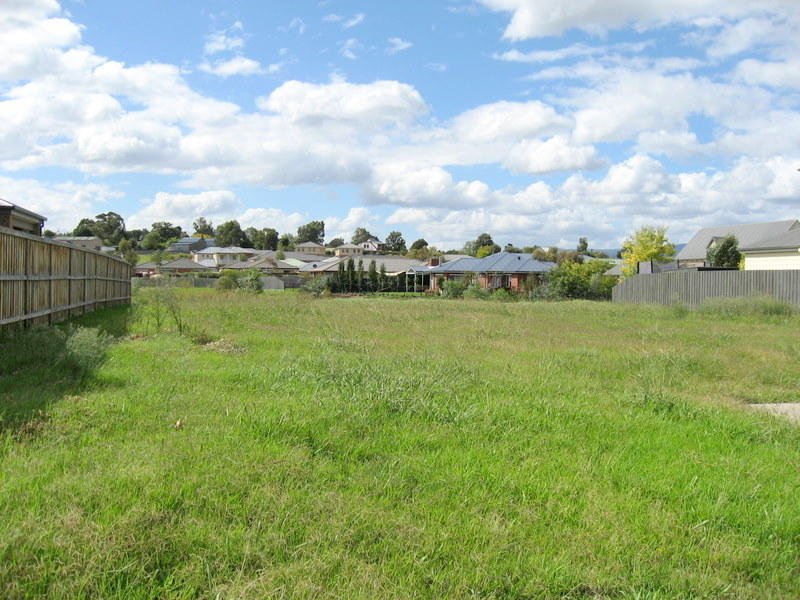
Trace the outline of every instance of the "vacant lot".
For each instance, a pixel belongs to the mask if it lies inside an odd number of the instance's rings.
[[[201,290],[182,291],[174,311],[185,332],[178,334],[175,320],[147,289],[138,298],[136,315],[117,309],[85,317],[83,324],[102,326],[118,337],[105,364],[90,376],[78,378],[64,365],[28,360],[6,343],[0,375],[0,596],[164,598],[168,597],[403,598],[673,597],[792,598],[800,597],[800,427],[744,409],[745,403],[797,401],[800,384],[800,318],[719,316],[578,302],[549,304],[378,298],[314,299],[290,293],[253,296]]]

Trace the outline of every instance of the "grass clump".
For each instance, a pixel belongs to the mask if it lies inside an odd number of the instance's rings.
[[[735,317],[790,317],[797,311],[791,304],[769,296],[760,296],[758,297],[723,298],[713,298],[705,300],[700,307],[700,312],[709,315],[728,318]]]

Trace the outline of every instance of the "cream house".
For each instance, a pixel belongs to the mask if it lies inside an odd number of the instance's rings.
[[[789,231],[781,235],[745,245],[739,248],[744,257],[744,270],[800,270],[800,223],[796,222],[795,226]]]

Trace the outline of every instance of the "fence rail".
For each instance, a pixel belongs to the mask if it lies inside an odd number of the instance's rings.
[[[125,261],[97,252],[0,227],[0,327],[18,324],[49,324],[105,306],[130,303],[132,269]]]
[[[748,271],[690,271],[686,270],[652,274],[641,274],[628,278],[612,289],[612,301],[620,303],[673,304],[680,303],[692,306],[699,306],[705,299],[714,298],[768,296],[800,306],[800,270]]]

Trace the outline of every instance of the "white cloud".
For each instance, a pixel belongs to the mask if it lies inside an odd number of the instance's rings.
[[[355,38],[349,38],[341,43],[339,52],[344,57],[350,60],[358,60],[358,53],[363,49],[363,45]]]
[[[76,183],[71,181],[56,183],[43,182],[33,179],[22,179],[0,176],[0,197],[47,217],[45,228],[60,232],[70,232],[82,217],[90,216],[113,209],[109,204],[110,200],[121,198],[122,194],[105,185],[90,183]]]
[[[349,19],[343,21],[342,26],[345,30],[359,25],[365,21],[366,15],[362,13],[358,13]]]
[[[536,139],[527,139],[520,142],[511,149],[504,163],[507,168],[517,173],[537,174],[578,169],[598,169],[605,163],[598,157],[595,147],[589,145],[579,146],[574,146],[570,144],[566,137],[559,135],[544,141]]]
[[[560,115],[550,106],[538,101],[516,102],[501,101],[485,105],[463,112],[454,119],[452,130],[459,139],[465,142],[494,142],[500,140],[513,140],[559,132],[571,125],[571,120]]]
[[[393,55],[408,49],[414,45],[412,43],[402,39],[398,37],[392,37],[387,39],[389,45],[386,49],[387,54]]]
[[[149,227],[153,222],[166,221],[180,225],[186,230],[196,218],[203,216],[215,222],[220,222],[233,218],[241,207],[241,203],[233,192],[225,190],[213,190],[190,194],[159,192],[153,198],[143,201],[144,207],[126,219],[127,226],[131,228],[140,228]]]
[[[324,219],[326,230],[326,239],[330,240],[336,237],[341,237],[347,241],[351,239],[353,233],[356,228],[361,227],[369,228],[379,224],[378,218],[368,209],[364,207],[352,207],[344,217],[329,216]]]
[[[640,29],[678,22],[689,22],[703,17],[736,18],[767,12],[789,15],[796,7],[794,0],[672,0],[668,2],[661,0],[588,0],[566,3],[561,0],[477,0],[492,10],[512,13],[503,37],[512,40],[521,40],[539,37],[559,35],[573,27],[593,33],[599,33],[628,25],[634,25]]]
[[[769,62],[753,59],[747,59],[740,62],[736,68],[735,75],[737,79],[751,85],[763,85],[775,88],[787,88],[800,89],[800,57],[793,60]]]
[[[430,70],[438,72],[445,72],[447,69],[447,64],[438,62],[426,63],[425,67]]]
[[[281,114],[293,122],[313,124],[329,121],[351,124],[367,131],[391,125],[407,123],[426,112],[427,108],[421,96],[412,86],[394,81],[379,81],[369,84],[356,84],[336,80],[327,84],[314,84],[297,81],[287,81],[265,98],[259,98],[256,103],[261,109]]]
[[[242,33],[243,27],[241,22],[237,21],[234,25],[227,29],[219,31],[215,31],[207,35],[204,47],[204,55],[212,55],[217,53],[235,50],[241,50],[244,46],[245,42]]]
[[[303,19],[299,17],[295,17],[291,19],[289,25],[284,30],[289,31],[296,30],[299,35],[303,35],[306,31],[307,27]]]
[[[280,209],[272,208],[251,208],[246,210],[237,217],[238,221],[243,228],[252,227],[260,229],[268,227],[273,228],[280,232],[294,232],[301,225],[309,221],[308,216],[297,212],[288,213]]]
[[[325,22],[340,22],[345,18],[340,15],[333,13],[326,15],[321,19]]]
[[[263,67],[258,61],[242,56],[237,56],[227,60],[217,61],[213,64],[205,63],[201,64],[198,68],[204,72],[225,78],[232,76],[246,76],[263,74],[269,72],[275,72],[280,68],[276,65],[270,65],[271,71]]]

